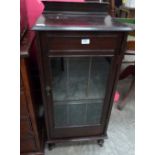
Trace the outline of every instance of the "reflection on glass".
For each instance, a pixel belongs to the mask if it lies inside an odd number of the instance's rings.
[[[112,58],[100,57],[67,57],[63,58],[51,58],[52,82],[52,88],[54,105],[54,109],[55,127],[61,127],[85,125],[89,125],[100,124],[103,102],[105,96],[105,92],[107,81],[111,59]]]

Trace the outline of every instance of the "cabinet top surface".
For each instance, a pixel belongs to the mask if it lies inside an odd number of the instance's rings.
[[[102,14],[92,13],[85,13],[67,12],[49,12],[51,13],[43,14],[37,19],[37,20],[35,24],[32,29],[32,30],[41,31],[132,31],[134,30],[134,26],[133,25],[129,25],[122,23],[117,22],[117,19],[115,18],[111,18],[110,16]]]

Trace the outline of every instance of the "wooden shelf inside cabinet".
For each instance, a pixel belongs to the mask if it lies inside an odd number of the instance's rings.
[[[33,93],[32,94],[33,88],[31,84],[31,81],[29,69],[29,61],[31,48],[35,38],[35,36],[34,32],[30,31],[27,31],[27,32],[22,39],[20,45],[20,150],[22,155],[35,154],[43,155],[43,149],[44,144],[42,144],[44,140],[42,137],[43,137],[42,130],[42,128],[39,128],[37,120],[39,119],[37,113],[38,113],[36,107],[35,109],[35,104],[39,104],[40,103],[35,103],[35,99]]]

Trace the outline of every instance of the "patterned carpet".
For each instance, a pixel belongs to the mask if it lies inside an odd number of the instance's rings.
[[[116,105],[114,104],[110,120],[108,131],[108,138],[105,142],[103,147],[99,147],[96,143],[97,142],[87,142],[83,143],[65,144],[57,145],[54,149],[50,151],[49,152],[47,148],[45,148],[45,155],[134,155],[135,143],[135,108],[134,89],[127,100],[127,104],[122,111],[117,110]],[[125,85],[130,79],[126,80],[128,81],[124,80],[118,84],[118,89],[121,93],[122,91],[122,96],[125,91],[124,83]]]

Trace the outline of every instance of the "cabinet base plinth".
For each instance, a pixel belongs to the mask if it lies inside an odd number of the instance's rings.
[[[74,138],[57,139],[55,139],[47,141],[48,146],[48,150],[52,150],[55,146],[57,144],[67,143],[68,141],[68,143],[71,142],[76,142],[74,143],[78,142],[93,141],[97,141],[97,144],[101,147],[102,147],[104,143],[104,139],[107,139],[107,134],[103,136],[86,137]]]

